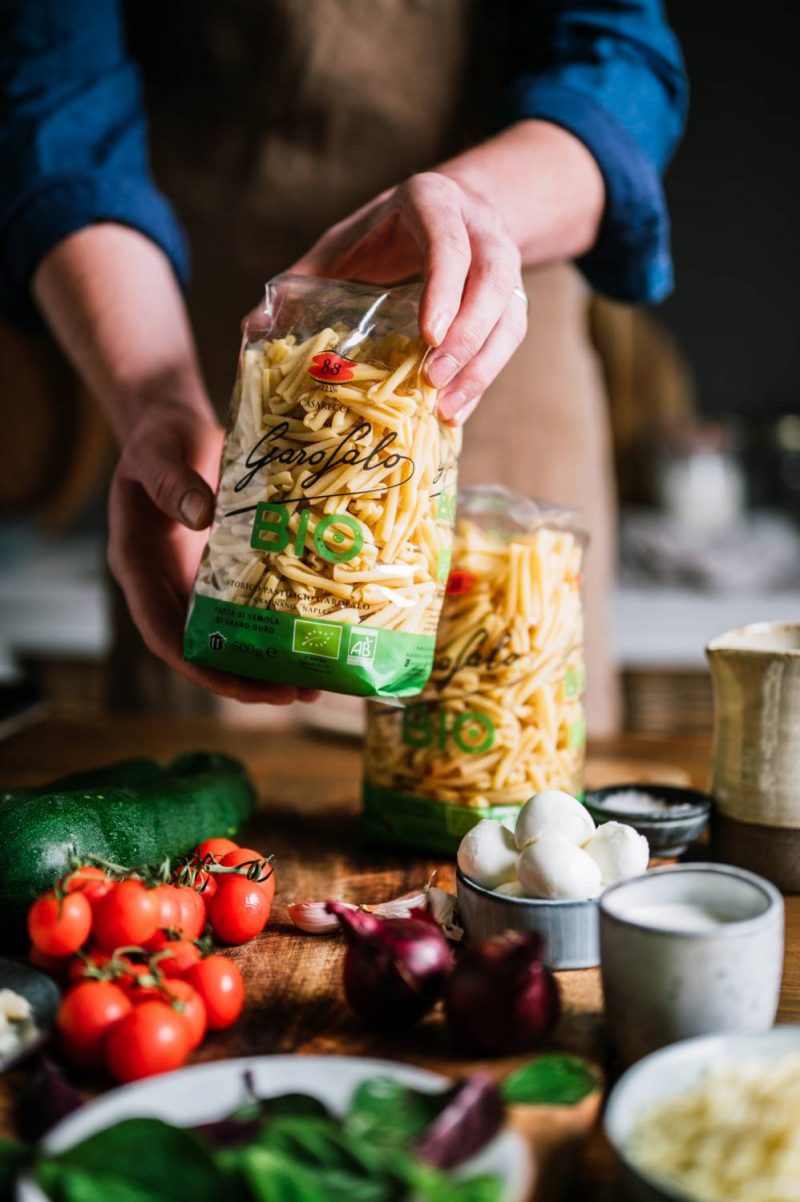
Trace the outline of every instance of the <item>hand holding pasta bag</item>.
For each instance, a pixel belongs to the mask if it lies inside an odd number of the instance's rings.
[[[535,792],[558,788],[578,797],[583,789],[585,730],[582,699],[584,676],[581,576],[585,537],[576,524],[576,513],[539,503],[497,486],[479,486],[459,492],[452,565],[440,620],[433,673],[421,695],[400,708],[368,705],[364,819],[368,831],[379,840],[454,853],[463,834],[482,818],[515,818],[519,807]]]
[[[420,286],[387,288],[283,274],[267,285],[265,306],[247,319],[223,454],[214,521],[195,584],[184,640],[185,659],[243,676],[366,696],[411,697],[423,687],[432,668],[436,628],[450,565],[460,431],[438,421],[436,390],[425,381],[421,370],[427,349],[417,327]]]

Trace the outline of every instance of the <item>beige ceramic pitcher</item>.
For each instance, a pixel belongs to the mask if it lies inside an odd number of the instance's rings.
[[[713,828],[715,848],[720,858],[764,874],[785,890],[800,891],[800,623],[757,623],[725,633],[711,641],[706,649],[714,684],[715,716],[712,792],[717,805]]]

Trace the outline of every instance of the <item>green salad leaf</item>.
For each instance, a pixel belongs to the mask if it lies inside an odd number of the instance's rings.
[[[508,1076],[500,1087],[503,1100],[507,1105],[573,1105],[602,1088],[602,1082],[595,1070],[580,1057],[560,1054],[545,1054],[530,1062]]]
[[[43,1189],[54,1202],[153,1202],[217,1202],[222,1195],[223,1179],[214,1161],[193,1133],[154,1119],[142,1118],[126,1120],[104,1130],[54,1157],[41,1159],[37,1169],[37,1177]]]

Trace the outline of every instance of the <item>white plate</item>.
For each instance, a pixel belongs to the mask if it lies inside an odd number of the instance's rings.
[[[706,1035],[682,1041],[650,1054],[625,1072],[611,1092],[606,1109],[604,1124],[606,1136],[633,1180],[633,1191],[636,1198],[678,1199],[683,1197],[669,1187],[635,1168],[624,1153],[643,1108],[689,1090],[714,1062],[722,1059],[736,1062],[755,1059],[773,1059],[785,1054],[800,1054],[800,1025],[780,1024],[768,1031],[753,1033]]]
[[[249,1100],[243,1081],[246,1069],[252,1073],[257,1094],[265,1097],[286,1092],[303,1092],[315,1096],[337,1113],[343,1111],[356,1087],[365,1080],[378,1075],[387,1075],[413,1088],[434,1092],[449,1084],[444,1076],[394,1062],[349,1057],[288,1055],[245,1058],[202,1064],[119,1088],[93,1101],[57,1125],[42,1142],[45,1152],[59,1153],[116,1122],[133,1117],[157,1117],[173,1123],[175,1114],[180,1114],[184,1125],[195,1125],[227,1116]],[[480,1154],[459,1167],[458,1174],[495,1173],[505,1182],[504,1202],[521,1202],[528,1194],[532,1180],[531,1157],[525,1140],[513,1131],[502,1131]],[[46,1202],[45,1196],[34,1182],[28,1177],[21,1179],[17,1188],[17,1202]]]

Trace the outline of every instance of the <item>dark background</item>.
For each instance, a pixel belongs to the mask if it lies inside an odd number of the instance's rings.
[[[800,230],[800,3],[796,0],[762,0],[761,4],[708,0],[667,0],[668,13],[684,47],[692,88],[689,129],[666,181],[672,214],[677,289],[660,312],[677,336],[696,376],[699,405],[705,413],[763,417],[776,412],[800,412]]]

